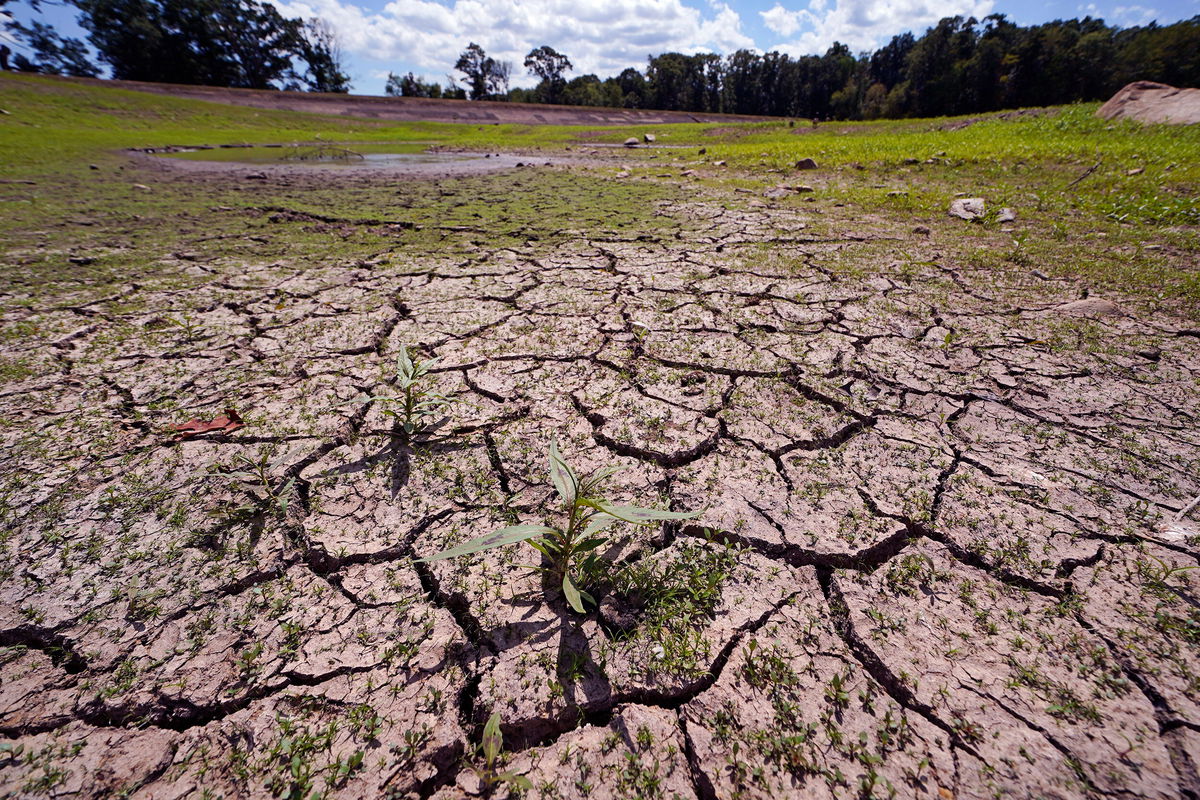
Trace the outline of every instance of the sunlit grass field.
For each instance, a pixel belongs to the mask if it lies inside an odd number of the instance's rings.
[[[662,170],[698,170],[691,184],[718,192],[758,192],[777,183],[812,183],[825,203],[839,203],[864,214],[895,220],[940,220],[955,195],[985,196],[991,208],[1013,207],[1022,222],[1010,251],[980,250],[968,256],[981,263],[1004,257],[1060,274],[1074,274],[1130,291],[1200,306],[1200,286],[1193,259],[1200,245],[1200,126],[1144,125],[1098,119],[1092,103],[1029,113],[953,118],[863,122],[827,122],[814,129],[806,119],[746,124],[681,124],[652,126],[661,149],[597,149],[606,159],[591,182],[548,174],[535,180],[498,176],[469,179],[564,196],[560,216],[506,214],[486,203],[443,210],[431,194],[430,214],[461,214],[515,237],[523,225],[540,234],[557,229],[595,224],[629,205],[667,196],[682,184]],[[153,197],[129,193],[135,168],[121,151],[130,148],[234,144],[339,143],[367,152],[416,152],[433,146],[481,151],[577,155],[596,145],[615,145],[649,130],[648,126],[620,127],[395,123],[227,106],[32,76],[0,75],[0,180],[0,233],[16,244],[30,242],[30,233],[77,214],[129,214],[149,224],[169,207],[177,213],[200,212],[215,203],[246,202],[240,195],[158,188]],[[333,189],[294,200],[291,204],[360,216],[382,215],[394,201],[394,194],[342,196]],[[640,189],[604,179],[621,168],[646,181]],[[237,150],[218,150],[189,156],[215,160],[242,159]],[[796,172],[796,160],[814,158],[819,170]],[[975,234],[968,225],[960,230],[965,241]]]

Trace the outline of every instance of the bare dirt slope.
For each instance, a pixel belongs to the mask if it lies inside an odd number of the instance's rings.
[[[183,276],[178,286],[123,283],[103,298],[7,291],[8,321],[55,333],[48,345],[8,339],[0,347],[35,373],[0,390],[8,550],[20,556],[0,588],[0,795],[19,797],[463,797],[479,794],[479,729],[493,711],[502,717],[508,769],[530,779],[532,798],[998,797],[1195,797],[1200,788],[1200,684],[1195,593],[1187,571],[1198,564],[1199,334],[1176,320],[1130,315],[1122,297],[1080,299],[1077,286],[1019,268],[977,270],[947,253],[957,219],[925,238],[896,223],[694,190],[649,209],[657,224],[491,246],[488,231],[457,225],[422,230],[454,245],[435,252],[385,243],[402,225],[285,209],[212,209],[211,220],[245,219],[249,255],[209,255],[215,233],[192,231],[197,252],[164,252],[160,267]],[[545,458],[552,437],[579,469],[619,465],[613,499],[705,510],[695,524],[625,534],[609,556],[624,568],[594,591],[624,615],[575,615],[525,567],[532,553],[515,547],[432,564],[414,562],[460,540],[556,513]],[[432,384],[460,400],[434,434],[406,445],[380,403],[350,403],[358,394],[395,394],[394,358],[402,345],[439,358]],[[337,240],[366,230],[383,239],[372,253],[302,263],[270,255],[274,240]],[[237,406],[243,430],[176,443],[168,424]],[[260,484],[228,475],[238,455],[262,464],[287,505],[271,501]],[[160,173],[147,190],[212,176]]]
[[[1189,124],[1200,122],[1200,89],[1183,89],[1148,81],[1140,81],[1126,85],[1096,112],[1098,116],[1108,119],[1130,119],[1148,123]]]
[[[270,91],[128,81],[63,78],[77,82],[215,102],[269,109],[397,121],[425,121],[486,124],[617,125],[650,125],[666,123],[706,122],[753,122],[768,118],[738,115],[630,109],[620,109],[499,102]]]

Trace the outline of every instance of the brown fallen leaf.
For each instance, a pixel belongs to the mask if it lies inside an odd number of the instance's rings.
[[[237,411],[233,409],[225,409],[224,414],[218,416],[207,422],[194,418],[185,423],[171,426],[177,432],[173,440],[179,442],[205,433],[228,433],[233,432],[244,427],[244,423]]]

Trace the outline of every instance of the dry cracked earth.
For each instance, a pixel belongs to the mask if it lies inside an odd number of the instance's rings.
[[[530,780],[530,798],[1200,797],[1200,615],[1193,569],[1200,558],[1199,335],[1182,321],[1125,313],[1122,299],[1080,298],[1079,286],[1021,269],[977,271],[933,238],[910,237],[911,221],[813,225],[805,208],[697,198],[660,204],[655,235],[588,234],[446,256],[394,247],[336,264],[177,259],[171,266],[195,282],[186,292],[131,284],[100,300],[32,302],[6,318],[58,332],[50,346],[3,342],[4,353],[39,365],[38,375],[3,386],[4,572],[0,610],[0,792],[9,797],[258,798],[452,798],[521,791],[491,779],[478,745],[484,721],[498,711],[504,737],[503,769]],[[704,512],[694,522],[620,531],[604,553],[612,568],[593,588],[602,609],[578,616],[528,566],[537,554],[521,545],[430,564],[413,560],[511,523],[559,519],[545,460],[552,437],[578,470],[621,466],[606,493],[612,500]],[[431,431],[407,443],[383,403],[353,400],[394,394],[400,346],[437,361],[429,385],[457,399]],[[169,426],[233,406],[246,427],[175,442]],[[264,467],[265,482],[233,476],[243,458]]]

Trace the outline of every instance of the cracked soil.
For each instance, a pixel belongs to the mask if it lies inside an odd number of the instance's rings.
[[[477,746],[484,721],[500,713],[507,770],[532,781],[527,796],[553,798],[1200,797],[1200,606],[1194,569],[1200,561],[1200,349],[1193,320],[1109,291],[1080,300],[1083,283],[1018,264],[972,261],[959,232],[980,230],[970,247],[1005,249],[1011,233],[939,217],[918,235],[908,214],[872,214],[822,198],[772,201],[707,181],[647,172],[615,179],[626,154],[465,178],[272,174],[263,179],[126,162],[140,185],[197,204],[158,241],[138,245],[131,218],[96,215],[5,251],[6,270],[30,259],[150,250],[154,276],[57,282],[51,292],[14,279],[4,289],[4,322],[27,333],[0,341],[4,363],[22,365],[0,388],[4,579],[0,593],[0,795],[92,798],[457,798],[488,793]],[[578,616],[544,586],[523,545],[430,564],[413,560],[506,525],[555,517],[545,455],[552,436],[578,470],[620,466],[606,495],[617,501],[704,512],[694,522],[620,531],[607,551],[612,579],[594,586],[602,609]],[[460,220],[401,223],[422,196],[502,205],[547,180],[557,188],[530,201],[536,218],[566,185],[599,174],[603,185],[664,187],[621,225],[601,213],[535,236]],[[392,393],[400,346],[438,360],[429,383],[457,399],[432,431],[407,442],[379,404],[351,400]],[[240,412],[245,428],[174,442],[169,426],[229,409]],[[285,507],[229,473],[238,455],[267,465],[270,485],[289,494]],[[387,197],[370,209],[355,213],[355,197]]]

